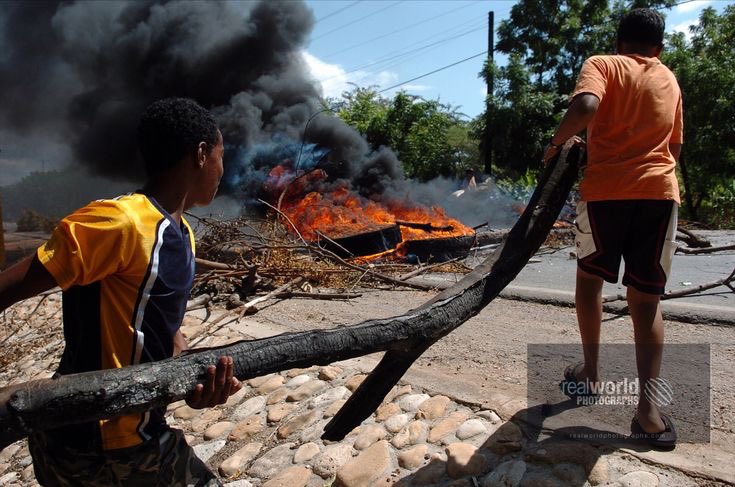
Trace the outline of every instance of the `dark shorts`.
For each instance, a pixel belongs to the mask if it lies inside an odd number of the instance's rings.
[[[34,471],[38,482],[44,486],[106,486],[156,487],[173,486],[222,486],[217,478],[195,454],[180,430],[171,429],[137,446],[100,452],[82,451],[59,444],[42,433],[36,433],[29,437],[29,448],[33,459]]]
[[[625,262],[625,270],[622,283],[644,293],[660,295],[664,293],[676,247],[675,238],[677,222],[678,205],[672,200],[620,200],[608,201],[579,202],[577,210],[578,214],[576,224],[577,228],[575,241],[577,249],[578,267],[584,271],[602,278],[611,283],[617,283],[621,257]]]

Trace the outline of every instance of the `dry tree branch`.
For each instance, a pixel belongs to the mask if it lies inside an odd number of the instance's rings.
[[[681,247],[677,248],[677,252],[689,255],[704,254],[713,253],[722,251],[735,250],[735,244],[723,246],[713,247],[693,248],[695,249],[685,248]]]
[[[698,285],[675,291],[669,291],[661,296],[661,300],[673,299],[695,294],[721,286],[728,287],[731,291],[735,292],[735,288],[732,283],[735,282],[735,269],[733,269],[729,276],[711,282]],[[606,303],[626,300],[626,296],[620,294],[603,297],[602,303]]]

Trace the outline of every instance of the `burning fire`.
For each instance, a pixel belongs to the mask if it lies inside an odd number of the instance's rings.
[[[277,166],[271,172],[264,188],[273,200],[279,202],[280,209],[291,221],[305,240],[314,242],[324,238],[338,240],[347,237],[379,231],[398,224],[402,242],[421,240],[457,237],[474,235],[474,231],[457,220],[447,216],[441,207],[427,207],[406,201],[394,200],[379,202],[365,198],[353,192],[345,185],[326,193],[311,191],[301,198],[304,192],[326,179],[327,174],[320,170],[295,175],[288,167]],[[401,256],[400,243],[396,249]]]

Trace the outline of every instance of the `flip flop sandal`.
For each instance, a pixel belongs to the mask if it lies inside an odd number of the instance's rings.
[[[595,397],[598,395],[590,390],[589,390],[587,381],[581,381],[577,379],[577,374],[584,368],[584,362],[578,362],[578,363],[567,366],[564,372],[564,380],[561,381],[559,385],[563,393],[571,399],[575,399],[579,397]]]
[[[649,433],[645,432],[638,421],[637,417],[634,417],[631,423],[631,439],[643,442],[657,449],[670,450],[675,448],[677,441],[677,434],[672,420],[670,416],[661,413],[661,418],[665,426],[665,430],[657,433]]]

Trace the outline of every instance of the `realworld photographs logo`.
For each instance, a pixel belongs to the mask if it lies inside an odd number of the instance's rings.
[[[630,379],[626,377],[619,381],[574,381],[564,380],[560,382],[560,387],[563,394],[575,400],[578,405],[638,405],[640,396],[640,382],[637,377]],[[672,403],[674,394],[672,386],[663,378],[656,378],[648,381],[644,389],[645,397],[658,407],[665,407]]]
[[[710,348],[708,344],[665,344],[660,376],[642,383],[638,375],[634,344],[600,344],[598,381],[572,380],[569,371],[574,370],[579,377],[581,366],[574,366],[582,361],[582,349],[580,344],[530,344],[528,348],[528,369],[527,382],[529,419],[536,411],[541,430],[562,431],[564,435],[576,438],[617,441],[631,437],[631,424],[641,400],[645,399],[676,422],[679,442],[708,443],[710,438]]]

